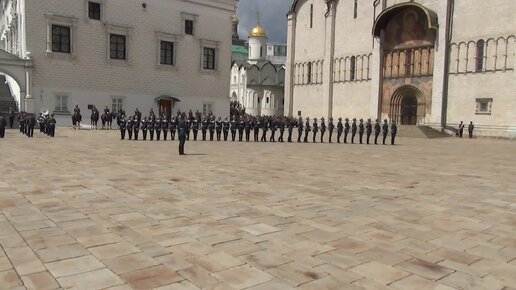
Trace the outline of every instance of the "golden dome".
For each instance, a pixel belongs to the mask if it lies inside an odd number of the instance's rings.
[[[249,37],[267,37],[267,32],[264,28],[259,25],[258,25],[252,29],[249,35]]]
[[[234,25],[238,25],[239,23],[239,21],[236,15],[233,15],[232,18],[232,24]]]

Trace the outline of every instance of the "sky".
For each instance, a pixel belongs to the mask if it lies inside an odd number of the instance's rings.
[[[239,0],[237,8],[237,15],[240,22],[239,27],[239,35],[241,39],[247,39],[250,30],[256,25],[257,17],[257,11],[260,11],[261,25],[268,31],[269,41],[276,42],[286,42],[287,35],[287,23],[286,16],[293,0]]]

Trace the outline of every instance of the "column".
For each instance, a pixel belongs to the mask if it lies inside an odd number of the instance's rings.
[[[24,104],[24,110],[28,113],[34,114],[35,112],[35,101],[33,97],[32,96],[32,77],[33,69],[32,65],[30,61],[30,53],[27,53],[27,61],[25,69],[25,78],[26,82],[25,95],[24,99],[20,102]],[[23,95],[20,97],[23,98]]]
[[[293,13],[288,15],[287,44],[288,42],[287,51],[287,56],[285,78],[285,96],[284,111],[284,115],[289,116],[293,116],[293,110],[294,78],[295,51],[295,41],[296,19],[296,15]]]
[[[333,75],[335,39],[335,26],[336,2],[332,0],[328,15],[326,19],[325,42],[325,55],[323,65],[323,74],[322,78],[323,82],[323,108],[327,109],[321,113],[325,116],[328,120],[332,116],[333,106],[333,83],[334,77]]]

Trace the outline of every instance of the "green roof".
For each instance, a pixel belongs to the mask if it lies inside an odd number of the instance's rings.
[[[248,54],[248,50],[244,47],[240,46],[234,46],[233,44],[232,48],[232,52],[235,53],[237,53]]]

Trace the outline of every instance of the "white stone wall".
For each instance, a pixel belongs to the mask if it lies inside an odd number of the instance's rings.
[[[158,109],[153,99],[160,95],[171,95],[181,100],[173,111],[202,110],[203,103],[213,104],[213,114],[226,115],[229,110],[227,95],[229,87],[231,44],[231,16],[234,12],[234,0],[216,1],[202,1],[152,0],[146,1],[147,7],[143,10],[141,1],[131,0],[118,0],[102,1],[102,21],[87,19],[87,1],[80,0],[57,1],[53,0],[27,0],[26,17],[31,20],[27,23],[27,45],[26,50],[31,52],[35,65],[33,87],[33,94],[36,99],[36,109],[53,108],[56,94],[69,93],[69,111],[76,102],[85,112],[87,104],[94,104],[100,109],[106,105],[111,106],[112,96],[124,96],[124,109],[131,113],[138,106],[143,113],[151,107]],[[47,21],[46,13],[68,17],[74,20],[73,51],[72,56],[46,53]],[[119,29],[128,33],[128,61],[113,61],[108,59],[108,31],[111,26],[127,28]],[[158,65],[159,54],[157,41],[162,37],[175,41],[176,63],[173,68]],[[215,47],[217,51],[217,68],[214,72],[202,70],[202,45]],[[194,36],[184,35],[184,17],[192,17],[195,21]]]
[[[357,17],[354,19],[354,1],[337,1],[335,17],[335,44],[333,58],[347,57],[355,55],[370,54],[370,81],[334,83],[332,87],[327,84],[314,84],[294,85],[294,80],[297,76],[294,68],[296,64],[324,59],[324,73],[328,73],[328,54],[332,53],[330,42],[332,35],[327,33],[331,30],[331,12],[328,18],[323,17],[327,8],[324,1],[308,0],[299,2],[297,12],[289,16],[288,29],[288,42],[290,46],[288,50],[287,64],[285,113],[295,115],[300,111],[305,116],[325,115],[327,103],[326,96],[331,94],[333,117],[344,116],[376,118],[378,111],[380,56],[379,42],[372,37],[372,27],[377,16],[381,13],[383,1],[386,8],[396,4],[408,2],[404,0],[390,0],[380,1],[375,11],[371,2],[358,1]],[[447,115],[447,125],[455,126],[460,120],[471,120],[477,124],[477,133],[485,135],[510,136],[516,132],[514,125],[516,121],[516,88],[514,69],[498,72],[461,75],[451,75],[449,79]],[[485,1],[481,0],[456,0],[453,21],[452,43],[455,42],[494,38],[501,36],[507,37],[516,33],[516,22],[513,15],[516,10],[516,2],[512,0]],[[413,2],[420,3],[438,14],[439,25],[436,38],[431,102],[433,106],[427,111],[426,124],[439,127],[441,122],[446,77],[444,68],[449,65],[445,60],[447,1],[441,0],[417,0]],[[475,115],[476,98],[493,98],[491,115]],[[313,4],[313,27],[310,29],[310,8]],[[515,56],[516,44],[508,50],[509,55]],[[509,57],[512,67],[516,67],[516,57]],[[323,80],[331,79],[328,75],[324,75]]]

